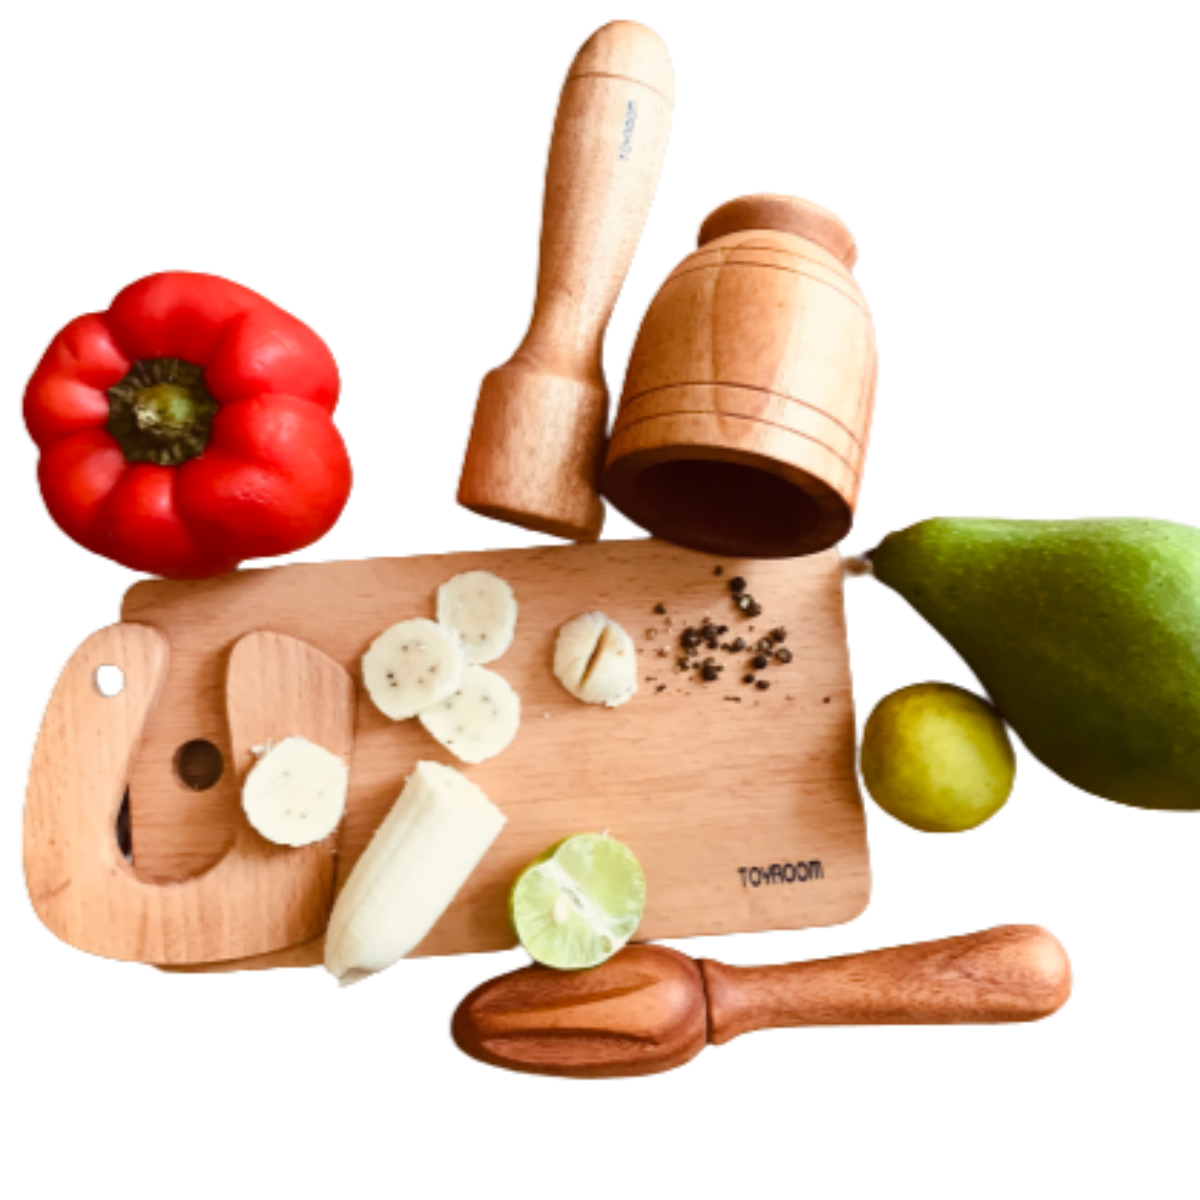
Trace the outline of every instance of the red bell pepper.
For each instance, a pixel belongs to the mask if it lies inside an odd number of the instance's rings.
[[[40,450],[39,481],[49,513],[66,533],[90,550],[134,569],[173,578],[202,578],[230,571],[243,559],[284,554],[311,544],[333,527],[352,487],[349,458],[331,418],[339,396],[338,369],[326,344],[304,324],[254,292],[218,277],[177,272],[149,276],[122,290],[107,312],[80,316],[54,338],[25,391],[25,420]]]

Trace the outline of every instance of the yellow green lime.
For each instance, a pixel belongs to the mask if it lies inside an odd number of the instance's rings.
[[[630,940],[639,925],[645,908],[646,888],[644,873],[630,849],[607,834],[578,834],[553,845],[520,873],[510,893],[510,916],[520,942],[537,962],[566,971],[587,968],[603,963]]]
[[[931,832],[957,832],[975,828],[991,818],[1008,801],[1015,779],[1015,756],[1003,722],[996,710],[982,698],[952,684],[926,683],[903,688],[882,699],[867,721],[861,749],[861,769],[868,791],[881,808],[900,821],[916,829]]]

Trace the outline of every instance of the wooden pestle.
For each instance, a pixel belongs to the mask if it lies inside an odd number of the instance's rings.
[[[646,219],[664,155],[673,102],[673,74],[665,47],[654,32],[635,22],[617,21],[598,29],[579,51],[564,83],[551,143],[546,180],[537,296],[530,329],[511,360],[488,374],[482,385],[458,493],[459,503],[481,514],[570,540],[596,540],[605,517],[599,490],[609,404],[602,364],[602,345],[606,328]]]
[[[1070,964],[1061,944],[1038,926],[1011,925],[963,936],[819,961],[778,966],[735,968],[652,945],[629,946],[592,971],[563,972],[535,965],[485,983],[462,1001],[453,1020],[453,1038],[465,1053],[485,1063],[523,1072],[589,1078],[653,1074],[685,1064],[709,1043],[721,1044],[752,1030],[806,1026],[993,1023],[1033,1021],[1051,1015],[1067,1001],[1071,986]]]

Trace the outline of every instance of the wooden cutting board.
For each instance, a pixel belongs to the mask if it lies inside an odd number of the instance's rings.
[[[170,668],[134,759],[129,794],[134,864],[142,877],[179,879],[199,874],[220,860],[243,827],[237,771],[229,768],[209,790],[192,791],[180,781],[176,765],[180,746],[199,740],[213,743],[228,764],[240,761],[246,750],[231,746],[223,687],[231,649],[249,631],[268,630],[306,642],[346,668],[359,690],[349,800],[338,851],[338,882],[343,882],[418,760],[431,759],[460,767],[508,815],[508,825],[479,868],[416,953],[431,955],[506,949],[515,941],[506,917],[506,894],[518,870],[549,845],[572,832],[607,830],[631,846],[648,874],[649,903],[639,940],[834,924],[855,917],[867,904],[870,884],[864,816],[856,778],[854,722],[838,553],[781,561],[719,559],[651,540],[283,567],[239,572],[209,582],[140,582],[126,595],[122,620],[155,627],[170,643]],[[375,635],[400,619],[434,615],[436,587],[457,573],[482,567],[509,580],[521,606],[516,642],[491,668],[503,674],[523,698],[522,731],[503,755],[476,767],[458,763],[414,721],[395,723],[380,715],[362,689],[359,661]],[[615,710],[581,704],[566,693],[550,672],[556,631],[566,619],[593,608],[606,612],[628,629],[640,651],[639,693]],[[714,655],[727,666],[719,683],[676,670],[678,633],[707,617],[748,639],[783,625],[794,661],[761,673],[772,685],[766,692],[740,682],[746,656]],[[732,602],[727,580],[740,573],[763,606],[763,616],[747,619]],[[236,966],[320,962],[319,942]]]

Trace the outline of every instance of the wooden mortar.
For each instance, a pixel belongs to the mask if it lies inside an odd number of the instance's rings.
[[[711,553],[768,558],[808,555],[839,543],[851,529],[874,402],[876,363],[875,333],[866,302],[851,273],[857,254],[853,236],[837,217],[814,204],[791,197],[760,195],[734,200],[711,213],[700,231],[699,246],[668,278],[649,308],[634,348],[609,449],[603,484],[608,499],[631,519],[662,539]]]

